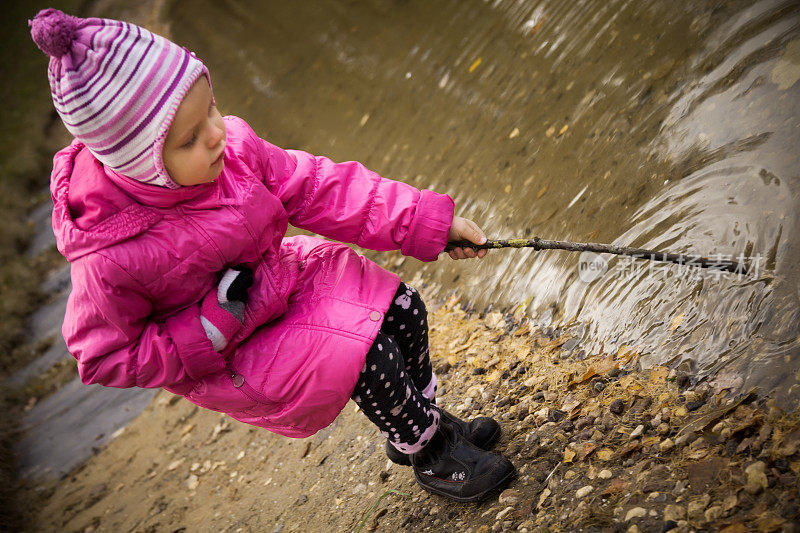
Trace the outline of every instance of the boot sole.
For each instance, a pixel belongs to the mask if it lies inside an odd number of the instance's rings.
[[[516,475],[516,469],[514,469],[494,486],[474,496],[466,497],[455,496],[444,491],[439,490],[435,488],[426,486],[421,483],[415,471],[415,478],[420,487],[427,491],[450,499],[462,503],[472,503],[480,501],[499,491],[507,485]]]

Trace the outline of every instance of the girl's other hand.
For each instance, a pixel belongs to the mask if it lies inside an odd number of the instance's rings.
[[[448,238],[449,242],[466,240],[478,244],[482,244],[486,242],[486,236],[479,226],[474,222],[468,219],[454,215]],[[488,250],[477,250],[467,247],[459,247],[448,252],[451,258],[455,260],[478,257],[483,258],[486,254]]]

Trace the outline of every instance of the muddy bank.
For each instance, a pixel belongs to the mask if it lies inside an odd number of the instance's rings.
[[[730,394],[726,387],[687,390],[691,376],[662,367],[638,371],[638,354],[630,350],[587,357],[578,344],[558,331],[532,331],[524,317],[494,313],[482,318],[466,313],[452,299],[431,315],[432,358],[441,380],[441,404],[463,417],[490,415],[501,421],[505,433],[496,448],[512,459],[520,475],[506,491],[479,505],[456,504],[418,489],[408,468],[389,464],[383,452],[383,439],[351,403],[332,426],[305,440],[286,439],[199,408],[164,392],[114,441],[60,483],[25,489],[40,502],[28,518],[29,530],[88,531],[156,530],[283,531],[353,531],[371,508],[363,530],[394,531],[651,531],[658,530],[793,531],[800,516],[800,413],[785,414],[769,402]]]

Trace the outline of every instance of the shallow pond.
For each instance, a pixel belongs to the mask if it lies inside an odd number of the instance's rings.
[[[572,1],[321,0],[313,2],[174,1],[167,14],[173,37],[198,53],[208,64],[222,112],[245,117],[263,137],[283,147],[304,149],[340,160],[358,159],[383,175],[452,195],[458,213],[476,220],[491,238],[529,237],[604,242],[678,252],[749,258],[755,272],[742,276],[608,257],[602,276],[579,276],[579,253],[496,250],[479,264],[442,259],[432,264],[382,257],[409,279],[421,274],[437,297],[459,290],[477,308],[515,308],[543,326],[558,327],[578,338],[577,351],[612,351],[625,344],[639,347],[644,365],[691,360],[701,377],[734,387],[757,386],[794,405],[800,397],[800,245],[797,207],[800,182],[800,5],[794,1]]]

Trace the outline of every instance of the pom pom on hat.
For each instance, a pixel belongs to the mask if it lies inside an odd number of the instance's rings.
[[[76,18],[66,14],[54,8],[47,8],[39,12],[34,19],[29,21],[32,38],[40,49],[47,54],[53,57],[59,58],[68,52],[74,39],[77,22]]]

